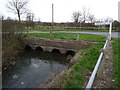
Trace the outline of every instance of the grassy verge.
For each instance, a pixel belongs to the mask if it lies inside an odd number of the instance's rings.
[[[77,31],[90,32],[108,32],[108,30],[84,30],[72,29],[36,29],[33,28],[29,29],[25,29],[22,31]]]
[[[87,80],[87,78],[85,77],[87,74],[89,72],[93,70],[96,63],[98,59],[99,55],[99,50],[104,46],[101,44],[96,44],[98,45],[93,45],[93,46],[80,52],[79,53],[80,56],[82,56],[81,60],[80,58],[79,61],[77,63],[72,66],[70,72],[66,74],[64,78],[62,79],[67,80],[63,83],[63,87],[66,88],[83,88],[84,85]]]
[[[66,39],[77,40],[78,34],[79,36],[79,40],[90,41],[94,41],[103,42],[106,40],[102,40],[106,38],[106,36],[95,35],[91,34],[83,34],[69,33],[53,33],[52,36],[53,39]],[[50,38],[50,33],[31,33],[27,34],[23,34],[23,35],[28,36],[41,37],[46,38]]]
[[[116,87],[119,87],[120,89],[120,38],[118,39],[114,39],[113,45],[114,57],[114,74]]]

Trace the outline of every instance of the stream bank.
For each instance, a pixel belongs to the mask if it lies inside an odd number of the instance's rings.
[[[18,35],[10,34],[5,35],[7,34],[5,34],[2,39],[2,67],[8,67],[16,57],[22,53],[24,48],[24,45],[21,39],[22,37]]]

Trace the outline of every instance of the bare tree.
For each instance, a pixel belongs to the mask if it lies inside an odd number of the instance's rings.
[[[78,23],[80,20],[81,15],[82,16],[81,12],[73,12],[72,18],[75,23]]]
[[[85,23],[89,15],[89,9],[88,9],[84,7],[83,6],[82,10],[83,22]]]
[[[92,23],[96,20],[95,19],[94,15],[90,14],[89,14],[88,18],[91,23]]]
[[[34,28],[35,27],[34,18],[34,14],[30,12],[28,14],[27,12],[26,20],[27,22],[26,23],[27,27],[31,27]]]
[[[8,9],[15,14],[17,14],[20,22],[21,20],[21,15],[27,12],[26,6],[28,2],[28,0],[10,0],[12,1],[8,1],[7,6]]]
[[[27,13],[26,20],[29,21],[33,21],[34,19],[34,14],[32,13]]]

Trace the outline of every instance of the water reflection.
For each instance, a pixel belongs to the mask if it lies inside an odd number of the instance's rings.
[[[3,88],[33,88],[42,87],[44,83],[50,76],[63,70],[67,68],[67,66],[65,64],[67,60],[66,61],[66,56],[62,54],[51,53],[47,52],[40,52],[30,51],[28,52],[24,52],[20,57],[15,60],[16,62],[10,67],[3,71]]]

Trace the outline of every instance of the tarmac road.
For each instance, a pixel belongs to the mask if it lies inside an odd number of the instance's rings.
[[[94,34],[98,35],[107,36],[108,34],[108,32],[87,32],[73,31],[52,31],[53,34],[54,33],[77,33],[90,34]],[[25,33],[50,33],[51,31],[25,31],[27,32],[22,32]],[[120,32],[112,32],[112,37],[116,37],[120,38]]]

